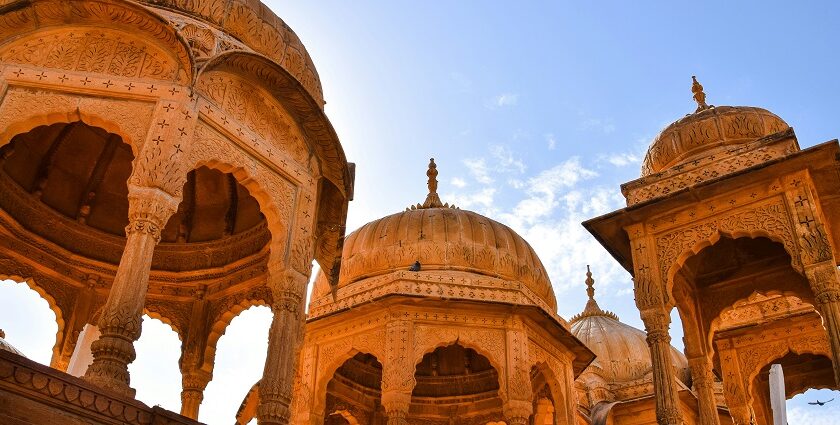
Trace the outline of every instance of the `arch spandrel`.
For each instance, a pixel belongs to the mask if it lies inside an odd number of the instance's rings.
[[[192,81],[194,63],[188,45],[171,24],[150,10],[128,1],[114,0],[36,0],[12,2],[0,17],[0,42],[7,41],[0,49],[0,57],[5,62],[24,63],[51,68],[171,81],[188,84]]]
[[[423,356],[439,348],[448,346],[456,343],[466,348],[470,348],[488,359],[499,375],[499,395],[507,393],[508,373],[506,351],[506,345],[507,336],[504,329],[475,328],[443,327],[416,325],[414,329],[414,342],[412,375],[417,365],[422,361]]]
[[[292,211],[295,204],[298,190],[293,184],[265,166],[237,146],[228,138],[203,121],[199,121],[194,132],[194,138],[186,159],[189,170],[204,166],[232,174],[249,192],[259,203],[261,212],[265,215],[272,238],[272,255],[282,259],[285,253],[292,219]]]
[[[220,54],[206,63],[200,72],[198,80],[202,79],[204,74],[216,71],[221,71],[241,76],[250,81],[255,82],[283,106],[300,130],[305,141],[309,143],[319,163],[321,174],[338,188],[344,202],[352,192],[352,179],[347,161],[337,136],[323,111],[295,78],[285,69],[270,59],[255,53],[239,51],[231,51]]]
[[[735,239],[742,237],[756,238],[765,237],[782,245],[790,256],[793,269],[802,274],[804,269],[799,254],[796,235],[788,215],[789,214],[783,200],[778,198],[768,202],[751,208],[737,210],[727,215],[715,216],[691,226],[674,230],[656,237],[656,249],[660,275],[666,281],[668,297],[672,299],[674,276],[687,260],[705,248],[713,245],[723,237]]]
[[[203,350],[197,350],[193,347],[184,347],[183,352],[194,353],[200,351],[203,358],[193,362],[199,365],[201,370],[212,373],[215,363],[215,358],[218,341],[225,333],[227,328],[233,320],[243,312],[255,306],[269,306],[273,301],[272,293],[266,285],[258,285],[246,291],[233,294],[209,301],[207,333],[205,337]],[[202,338],[198,338],[193,341],[199,342]]]
[[[371,354],[382,362],[386,357],[385,347],[386,341],[385,330],[381,328],[376,328],[321,345],[315,346],[316,353],[310,353],[306,346],[301,350],[305,359],[318,362],[314,376],[314,399],[308,401],[311,411],[323,410],[326,406],[327,385],[341,365],[359,353]]]
[[[51,91],[10,87],[6,93],[0,106],[0,146],[9,143],[13,137],[39,126],[80,121],[91,126],[99,127],[110,133],[117,134],[127,144],[131,146],[135,161],[145,142],[154,112],[155,103],[132,100],[120,100],[109,98],[95,98]]]
[[[228,116],[222,118],[224,125],[231,127],[230,131],[243,139],[246,143],[259,150],[260,141],[248,136],[243,130],[250,131],[268,144],[266,155],[270,161],[286,163],[284,156],[288,157],[304,169],[310,166],[310,148],[290,114],[279,102],[257,84],[235,74],[213,70],[203,72],[197,82],[196,89]],[[228,122],[229,118],[237,123]],[[315,176],[319,171],[315,170]]]

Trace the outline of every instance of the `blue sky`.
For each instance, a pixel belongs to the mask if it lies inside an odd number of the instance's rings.
[[[705,86],[709,104],[761,106],[777,114],[794,127],[803,148],[840,136],[836,42],[840,37],[838,6],[829,2],[552,2],[462,1],[458,2],[274,1],[267,4],[297,32],[316,63],[324,88],[327,112],[350,160],[357,164],[355,200],[350,207],[349,230],[425,199],[425,170],[429,157],[437,158],[442,199],[510,225],[532,243],[549,272],[557,294],[560,314],[568,318],[584,307],[584,266],[592,264],[600,306],[617,312],[624,322],[641,327],[629,277],[582,228],[579,222],[623,206],[618,185],[638,177],[640,161],[649,142],[665,125],[694,110],[690,89],[692,74]],[[270,313],[257,307],[237,317],[220,343],[216,379],[210,384],[201,419],[210,423],[229,423],[242,397],[261,371]],[[141,400],[178,410],[177,338],[159,322],[147,320],[133,377]],[[34,325],[17,325],[27,310],[12,316],[9,298],[0,292],[0,326],[28,353],[49,356],[54,334],[27,349]],[[825,392],[812,392],[791,402],[790,424],[829,424],[829,416],[840,414],[840,403],[813,409],[802,400],[832,398]],[[674,345],[681,346],[678,329],[674,329]],[[14,285],[0,285],[0,291],[15,291]]]

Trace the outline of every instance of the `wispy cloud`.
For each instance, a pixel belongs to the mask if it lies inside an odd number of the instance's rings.
[[[636,153],[630,152],[625,152],[621,153],[614,153],[609,155],[604,158],[604,160],[613,165],[617,167],[622,167],[630,165],[636,165],[640,164],[642,157]]]
[[[547,145],[548,150],[553,150],[556,148],[557,142],[555,137],[554,134],[546,134],[545,137]]]
[[[469,184],[462,178],[458,177],[454,177],[450,180],[450,184],[458,188],[463,188],[467,186]]]
[[[486,102],[485,106],[490,109],[495,109],[514,106],[518,104],[519,95],[515,93],[503,93],[495,96]]]
[[[500,145],[495,145],[490,148],[491,156],[497,160],[497,170],[503,172],[510,172],[525,173],[526,167],[522,159],[515,156],[512,150],[507,147]]]
[[[450,200],[452,204],[460,208],[478,210],[482,213],[486,214],[494,211],[496,189],[492,187],[486,187],[471,193],[466,193],[446,194],[445,199]]]
[[[488,167],[484,158],[468,158],[463,160],[463,163],[472,177],[479,183],[488,185],[493,183],[495,181],[490,176]]]

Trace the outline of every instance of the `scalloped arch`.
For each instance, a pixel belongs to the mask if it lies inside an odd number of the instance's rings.
[[[668,297],[668,305],[675,306],[674,287],[675,276],[689,259],[699,254],[705,249],[713,247],[722,239],[727,238],[733,240],[744,238],[756,239],[765,238],[782,246],[791,258],[791,268],[804,277],[804,272],[797,249],[792,240],[792,233],[784,234],[763,229],[734,228],[729,230],[716,229],[707,235],[697,233],[697,238],[688,242],[687,247],[672,259],[659,260],[663,261],[662,269],[667,270],[666,281],[666,293]]]
[[[160,73],[162,64],[159,59],[144,57],[133,76],[143,78],[165,79],[188,85],[193,81],[194,76],[195,62],[188,43],[168,21],[151,10],[135,3],[123,0],[19,0],[7,5],[0,13],[0,43],[18,39],[25,34],[36,34],[42,31],[60,27],[69,31],[74,26],[93,30],[105,28],[139,37],[167,53],[176,65],[172,72],[166,75]],[[121,48],[113,42],[110,48],[112,53],[131,52],[133,45],[127,44]],[[115,65],[102,65],[112,71]],[[127,69],[120,64],[121,71]],[[44,65],[35,61],[34,65]],[[47,45],[45,49],[55,47]],[[90,69],[79,69],[86,72]],[[68,69],[60,66],[59,69]]]
[[[38,296],[47,302],[50,309],[54,314],[57,326],[56,338],[52,351],[52,356],[53,362],[60,354],[60,345],[65,329],[65,322],[61,308],[58,305],[55,298],[35,282],[36,279],[30,276],[25,276],[18,274],[4,272],[0,269],[0,280],[10,280],[27,285],[28,288],[38,294]]]
[[[212,373],[215,365],[215,360],[218,342],[225,333],[231,322],[243,312],[257,306],[267,306],[270,300],[256,299],[244,299],[224,312],[212,323],[204,352],[204,360],[201,366],[201,370]]]

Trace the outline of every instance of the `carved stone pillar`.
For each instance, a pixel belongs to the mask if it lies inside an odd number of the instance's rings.
[[[840,284],[838,280],[838,272],[833,260],[805,266],[805,272],[815,296],[816,307],[822,318],[824,326],[827,332],[833,359],[840,359]],[[835,382],[840,384],[840,361],[836,360],[833,363]]]
[[[657,420],[660,425],[682,425],[683,421],[678,402],[671,351],[669,329],[670,317],[664,308],[653,308],[641,311],[641,318],[645,325],[652,363],[654,388],[656,399],[656,408]]]
[[[94,360],[86,372],[84,378],[95,385],[133,397],[135,392],[130,386],[128,366],[136,357],[133,344],[140,336],[143,309],[154,248],[161,238],[161,232],[169,218],[175,211],[180,200],[158,189],[129,185],[129,224],[126,228],[127,242],[112,286],[98,324],[102,336],[90,346]]]
[[[533,411],[533,406],[532,402],[523,400],[507,400],[503,406],[503,413],[505,418],[505,422],[509,425],[525,425],[529,424],[529,419]]]
[[[302,339],[302,327],[304,322],[305,296],[309,276],[293,270],[281,271],[269,271],[269,284],[272,290],[273,298],[272,310],[274,314],[269,335],[269,346],[262,380],[259,387],[260,397],[260,404],[257,411],[258,422],[262,425],[285,425],[289,423],[291,412],[290,406],[295,372],[295,364]]]
[[[717,407],[714,392],[714,377],[711,363],[706,356],[702,356],[688,359],[694,389],[698,398],[699,408],[699,425],[720,425],[720,421],[717,412]]]
[[[386,358],[383,364],[382,389],[382,404],[386,413],[388,425],[406,425],[412,391],[416,383],[415,376],[414,349],[414,327],[411,321],[401,319],[399,314],[395,314],[390,317],[386,327],[386,338],[385,342]]]
[[[387,418],[387,425],[408,425],[408,415],[411,398],[411,392],[399,391],[392,390],[390,391],[383,391],[381,398],[381,402],[386,412]]]
[[[212,377],[212,369],[208,370],[204,369],[204,356],[207,346],[209,324],[207,302],[204,297],[206,289],[200,286],[194,293],[195,298],[192,303],[190,321],[183,338],[181,357],[179,363],[182,376],[182,398],[181,415],[197,420],[201,402],[203,398],[203,392]]]
[[[725,339],[716,341],[720,363],[723,383],[724,397],[734,425],[750,425],[750,410],[747,401],[747,396],[742,375],[740,368],[740,363],[737,351],[730,340]]]
[[[507,425],[528,424],[530,416],[533,412],[533,399],[530,375],[530,367],[527,366],[529,357],[528,346],[528,336],[522,328],[522,322],[513,322],[513,328],[506,329],[507,363],[507,392],[503,407],[503,411]]]
[[[181,415],[197,420],[200,406],[203,400],[203,393],[206,387],[212,378],[211,374],[205,371],[198,370],[185,373],[182,372],[182,387],[181,398],[182,402],[181,411]]]

